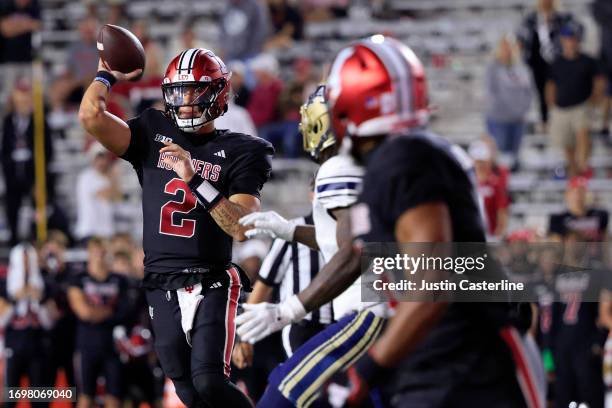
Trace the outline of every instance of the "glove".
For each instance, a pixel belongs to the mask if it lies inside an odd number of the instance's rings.
[[[293,241],[293,238],[296,226],[295,224],[289,221],[274,211],[269,211],[265,212],[256,212],[246,215],[239,219],[239,223],[244,226],[253,225],[253,228],[245,232],[245,236],[249,238],[259,235],[268,235],[274,238],[279,238],[289,242]]]
[[[282,329],[285,326],[294,322],[301,320],[307,313],[296,294],[285,301],[278,304],[263,303],[255,304],[247,304],[243,305],[245,311],[236,318],[237,332],[241,340],[253,344],[272,333]]]
[[[356,363],[347,370],[347,374],[349,381],[350,392],[346,401],[349,406],[360,406],[368,397],[371,389],[382,383],[388,378],[391,373],[392,369],[379,365],[371,356],[369,352],[363,355]]]

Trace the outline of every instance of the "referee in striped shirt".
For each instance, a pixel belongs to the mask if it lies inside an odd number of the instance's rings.
[[[277,238],[273,241],[270,251],[264,260],[259,272],[258,279],[248,299],[247,303],[260,303],[272,300],[274,290],[278,288],[280,302],[306,288],[324,264],[323,259],[319,252],[311,249],[306,245]],[[288,357],[299,347],[314,335],[322,330],[333,321],[333,312],[330,302],[320,308],[311,312],[302,321],[286,326],[282,332],[283,346]],[[234,362],[239,368],[250,365],[252,358],[252,345],[245,343],[241,343],[236,346],[234,357]],[[313,225],[312,214],[307,216],[296,218],[290,221],[298,225]]]

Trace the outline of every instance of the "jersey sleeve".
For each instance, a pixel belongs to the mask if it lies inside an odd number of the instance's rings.
[[[339,155],[331,158],[322,165],[317,173],[315,185],[315,199],[327,210],[331,210],[349,207],[356,202],[362,187],[364,169],[359,166],[349,157]]]
[[[145,111],[140,115],[128,120],[127,123],[130,129],[130,142],[128,148],[121,158],[129,162],[136,168],[140,168],[149,147],[149,138],[147,134],[147,118],[149,115],[149,111]]]
[[[228,191],[229,196],[236,194],[248,194],[259,198],[262,187],[269,180],[271,172],[271,158],[274,152],[272,146],[267,142],[261,140],[239,155],[233,163],[228,175],[229,186]]]
[[[269,286],[278,286],[282,281],[287,268],[286,262],[285,261],[287,252],[290,250],[290,243],[278,238],[274,240],[274,241],[268,254],[264,259],[260,268],[258,279],[260,280]]]

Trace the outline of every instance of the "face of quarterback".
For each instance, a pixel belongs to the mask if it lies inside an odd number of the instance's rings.
[[[183,104],[188,105],[195,102],[199,98],[200,98],[205,91],[207,87],[186,87],[183,91]],[[203,112],[199,106],[181,106],[178,110],[178,115],[180,119],[188,119],[197,118],[201,116]]]

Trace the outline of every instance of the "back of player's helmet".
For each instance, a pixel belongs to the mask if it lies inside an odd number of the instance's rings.
[[[353,137],[366,137],[387,135],[426,125],[429,118],[428,102],[425,75],[422,63],[408,46],[395,39],[381,35],[375,35],[350,45],[340,51],[332,63],[328,79],[327,92],[333,131],[339,142],[346,135]]]
[[[215,55],[212,51],[200,48],[194,48],[182,52],[171,61],[164,76],[162,87],[166,110],[180,130],[191,133],[196,132],[205,124],[224,114],[227,110],[227,103],[229,95],[231,73],[220,58]]]
[[[315,160],[319,160],[320,152],[336,144],[336,140],[331,130],[329,113],[325,96],[325,85],[319,85],[315,91],[310,95],[306,103],[301,106],[300,112],[301,118],[299,128],[301,134],[302,134],[304,150],[308,152]]]

